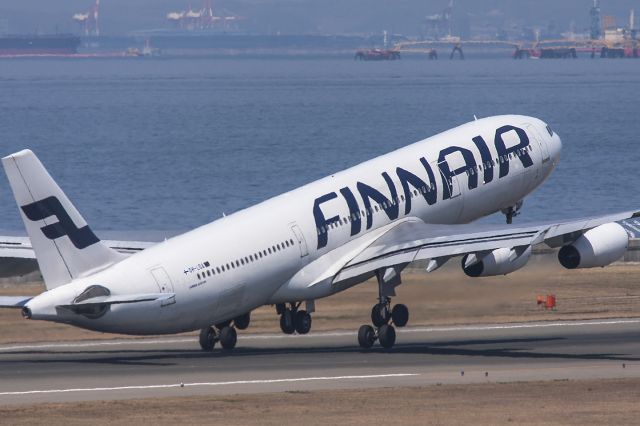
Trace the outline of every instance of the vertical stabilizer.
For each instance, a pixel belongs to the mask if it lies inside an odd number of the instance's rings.
[[[124,256],[103,244],[93,232],[32,151],[24,150],[3,158],[2,162],[23,220],[47,288],[51,289],[67,283],[78,277],[89,275],[121,260]]]

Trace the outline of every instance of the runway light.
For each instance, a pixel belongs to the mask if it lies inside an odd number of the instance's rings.
[[[464,370],[461,371],[461,376],[464,376]]]

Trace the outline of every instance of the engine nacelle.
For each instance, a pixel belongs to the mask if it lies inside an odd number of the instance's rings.
[[[625,253],[628,247],[629,239],[627,232],[620,224],[612,222],[604,224],[589,230],[582,235],[572,243],[561,248],[558,254],[558,260],[565,268],[570,269],[598,267],[606,266],[622,257]]]
[[[505,275],[515,271],[523,267],[527,262],[531,255],[531,245],[524,248],[502,248],[493,250],[480,259],[477,259],[477,254],[468,254],[463,257],[462,262],[463,271],[470,277],[475,277]]]

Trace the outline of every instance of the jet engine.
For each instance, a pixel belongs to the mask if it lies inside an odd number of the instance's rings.
[[[483,255],[476,253],[471,253],[464,256],[462,260],[462,267],[465,274],[471,277],[475,277],[505,275],[521,268],[526,264],[531,255],[531,245],[526,247],[506,248],[501,248],[493,250]]]
[[[612,222],[598,226],[587,231],[572,243],[561,248],[558,254],[558,260],[565,268],[570,269],[598,267],[603,267],[617,260],[623,256],[627,249],[629,241],[628,234],[620,224]]]

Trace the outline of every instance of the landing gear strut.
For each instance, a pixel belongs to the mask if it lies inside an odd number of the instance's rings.
[[[310,313],[305,310],[299,309],[301,302],[295,303],[283,304],[276,304],[276,310],[280,317],[280,326],[283,333],[288,334],[292,334],[295,332],[298,334],[307,334],[311,330],[312,320]]]
[[[391,308],[391,296],[395,294],[394,287],[400,283],[399,271],[388,272],[391,268],[384,271],[377,271],[376,275],[378,279],[379,300],[377,304],[373,306],[371,313],[371,319],[373,326],[369,325],[362,325],[358,332],[358,342],[362,349],[370,349],[377,339],[383,348],[388,349],[394,346],[396,338],[396,334],[394,326],[403,327],[408,323],[409,315],[408,308],[402,304],[397,304]]]

